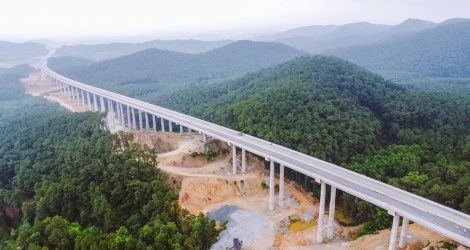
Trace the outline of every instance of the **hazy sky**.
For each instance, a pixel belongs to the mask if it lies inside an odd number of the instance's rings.
[[[258,32],[281,31],[292,28],[311,25],[342,24],[363,21],[379,24],[397,24],[408,18],[417,18],[436,22],[440,22],[453,17],[470,17],[470,0],[0,0],[0,40],[81,36],[108,36],[157,34],[163,36],[199,33],[207,33],[215,31]]]

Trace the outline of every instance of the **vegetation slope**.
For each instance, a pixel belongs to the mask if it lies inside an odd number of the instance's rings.
[[[414,88],[419,90],[452,91],[456,93],[460,93],[470,94],[470,67],[468,63],[470,60],[470,46],[468,42],[470,38],[470,20],[466,19],[459,19],[442,23],[434,28],[425,30],[404,38],[385,43],[370,44],[328,51],[327,53],[335,55],[360,65],[368,69],[379,73],[389,79],[409,85]]]
[[[466,125],[470,120],[470,99],[442,93],[416,93],[385,80],[378,75],[340,59],[326,56],[304,57],[227,82],[194,87],[169,95],[160,96],[151,102],[215,122],[337,164],[470,214],[470,128]],[[375,208],[347,195],[343,195],[345,212],[359,222],[373,219],[388,220],[388,216],[379,216]],[[313,180],[299,173],[289,172],[288,176],[302,184],[308,189],[315,188]],[[373,225],[387,225],[376,220]]]
[[[328,56],[300,57],[299,58],[231,80],[188,85],[172,93],[157,92],[153,85],[144,85],[138,90],[146,93],[138,98],[227,126],[345,167],[470,214],[470,129],[467,125],[470,118],[470,102],[469,98],[440,93],[417,93],[409,91],[404,87],[385,80],[380,76],[344,60]],[[390,217],[386,213],[347,194],[342,194],[342,201],[346,214],[354,218],[356,223],[373,220],[365,230],[374,230],[388,225]],[[314,180],[299,173],[288,171],[287,175],[317,193]],[[133,93],[122,85],[110,82],[108,87],[124,94]],[[90,82],[100,82],[90,78]],[[223,60],[218,61],[224,66]],[[102,68],[103,73],[108,68]]]
[[[13,43],[4,41],[0,41],[0,61],[8,62],[9,61],[17,61],[29,58],[37,57],[46,55],[48,51],[44,45],[37,43]]]
[[[198,54],[188,54],[164,50],[154,49],[145,50],[134,54],[85,66],[62,69],[55,67],[58,65],[67,64],[70,59],[52,58],[50,64],[52,69],[71,78],[113,91],[135,97],[142,97],[149,92],[160,91],[164,89],[175,89],[182,85],[192,84],[192,85],[205,83],[211,80],[238,76],[277,64],[305,54],[305,53],[282,44],[245,41],[239,41],[214,50]]]
[[[176,194],[166,183],[166,177],[155,166],[157,158],[153,149],[133,143],[132,135],[122,134],[111,134],[101,129],[102,113],[66,113],[59,105],[49,103],[43,99],[24,95],[24,89],[18,82],[18,75],[12,74],[0,75],[0,85],[2,92],[0,103],[0,249],[208,249],[216,240],[219,231],[215,229],[215,222],[207,219],[203,214],[191,215],[178,207]],[[21,66],[17,70],[26,73],[30,68]]]

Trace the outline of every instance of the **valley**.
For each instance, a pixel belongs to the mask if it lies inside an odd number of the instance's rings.
[[[207,145],[215,151],[228,150],[228,146],[224,143],[213,141],[205,145],[202,141],[202,136],[197,134],[186,134],[182,135],[144,130],[133,132],[135,142],[148,145],[154,145],[158,154],[158,168],[169,175],[169,182],[175,191],[179,193],[179,205],[193,214],[206,213],[218,208],[229,205],[253,212],[268,219],[276,225],[273,233],[274,237],[272,244],[266,247],[270,249],[364,249],[386,249],[389,243],[390,231],[384,230],[377,234],[364,236],[352,241],[352,237],[357,231],[359,227],[345,227],[335,222],[335,239],[319,245],[315,244],[316,226],[311,227],[299,232],[294,232],[288,229],[290,218],[300,219],[307,215],[316,221],[318,212],[318,200],[312,193],[304,191],[300,186],[291,181],[287,181],[285,205],[272,211],[268,210],[268,189],[262,187],[262,183],[269,183],[269,172],[264,168],[264,163],[255,157],[248,157],[248,170],[246,174],[231,175],[231,154],[221,154],[215,161],[210,162],[200,157],[193,158],[189,155],[193,152],[202,152]],[[38,96],[42,96],[63,106],[73,112],[80,112],[85,111],[82,106],[69,100],[65,94],[58,92],[54,84],[42,78],[38,71],[32,73],[30,77],[22,80],[26,87],[27,93]],[[425,247],[442,245],[442,242],[453,242],[419,225],[410,225],[408,237],[408,247],[420,249]],[[256,242],[256,234],[254,239],[248,239],[244,242]],[[254,227],[248,223],[245,228]],[[260,244],[255,246],[262,247],[267,245]]]
[[[112,249],[225,250],[232,246],[236,237],[244,243],[240,250],[400,249],[470,250],[470,18],[467,13],[470,3],[459,0],[450,3],[438,1],[424,3],[367,1],[360,4],[324,2],[325,10],[315,1],[299,2],[271,1],[267,4],[240,1],[232,4],[178,1],[162,5],[161,1],[144,1],[137,5],[117,3],[88,6],[78,25],[72,23],[72,18],[86,2],[82,2],[71,10],[56,3],[35,4],[30,13],[11,1],[0,18],[8,17],[8,25],[2,28],[8,41],[0,41],[0,250],[34,250],[57,249],[71,250]],[[223,20],[222,16],[250,27],[261,25],[256,32],[243,33]],[[296,11],[307,12],[302,23],[292,23],[301,19]],[[107,22],[119,7],[118,21]],[[52,24],[66,27],[54,35]],[[272,13],[272,27],[262,26]],[[21,32],[21,22],[35,29]],[[332,240],[327,237],[328,226],[334,227]],[[329,206],[335,206],[334,219],[329,217]],[[118,34],[131,27],[133,32],[122,36]],[[151,31],[160,24],[164,24],[164,30]],[[210,30],[220,23],[222,30]],[[100,10],[99,16],[92,17],[95,10]],[[197,23],[203,19],[211,23]]]

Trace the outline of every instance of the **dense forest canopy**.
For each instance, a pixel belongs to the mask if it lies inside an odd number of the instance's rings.
[[[306,56],[232,80],[185,86],[174,92],[163,94],[150,85],[142,89],[146,93],[140,99],[176,110],[257,136],[302,152],[349,168],[393,185],[399,186],[449,206],[470,213],[470,191],[461,185],[468,177],[470,142],[470,128],[464,125],[470,123],[470,102],[468,98],[440,93],[417,93],[409,91],[401,86],[385,80],[380,76],[346,61],[330,56]],[[408,162],[400,163],[408,154],[394,154],[402,146],[415,152],[413,166]],[[375,211],[369,207],[362,213],[349,209],[349,215],[357,215],[357,221],[368,220]],[[413,188],[404,186],[406,181],[416,177],[426,181]],[[300,174],[291,172],[291,177],[311,187],[311,182]],[[385,164],[368,165],[376,154],[383,154]],[[449,178],[447,174],[453,168],[463,173],[456,179]],[[117,84],[113,86],[124,94],[130,93]]]
[[[195,216],[178,207],[176,194],[166,183],[166,178],[155,166],[157,158],[153,149],[133,143],[132,134],[111,134],[100,129],[102,114],[94,113],[45,112],[40,114],[32,115],[0,125],[0,217],[1,225],[0,238],[7,249],[17,246],[32,249],[40,247],[67,249],[206,249],[215,241],[218,234],[214,221],[210,221],[202,214]],[[13,239],[5,241],[10,238],[9,228],[17,228],[18,232]]]
[[[7,123],[14,119],[49,110],[64,110],[58,105],[51,105],[49,101],[41,98],[33,98],[30,96],[25,94],[25,86],[19,83],[19,78],[27,77],[31,70],[30,66],[23,64],[10,68],[5,68],[7,69],[0,68],[0,125]]]
[[[0,89],[2,90],[0,93],[0,101],[14,100],[20,98],[25,97],[25,90],[24,86],[18,83],[18,79],[21,78],[27,77],[31,71],[31,69],[27,64],[23,64],[10,68],[0,68]]]
[[[147,101],[221,124],[340,165],[470,214],[470,189],[466,184],[470,178],[470,129],[467,125],[470,121],[470,99],[443,93],[419,93],[408,91],[403,87],[385,80],[378,75],[340,59],[326,56],[304,57],[227,82],[194,87],[168,95],[161,95],[152,99],[150,95]],[[343,199],[347,214],[355,218],[358,222],[374,218],[375,210],[372,206],[358,205],[354,197],[344,195]],[[289,176],[311,188],[313,181],[297,173],[290,172]]]
[[[359,66],[332,56],[306,56],[303,52],[278,44],[241,41],[207,52],[193,55],[165,50],[152,49],[115,59],[94,63],[87,59],[70,57],[52,58],[49,65],[54,69],[71,78],[185,113],[247,133],[342,166],[470,214],[470,126],[470,98],[450,94],[413,92]],[[78,115],[59,113],[26,117],[27,113],[12,122],[22,126],[11,126],[10,117],[0,114],[0,174],[3,212],[0,221],[4,224],[0,236],[10,240],[5,246],[84,248],[143,248],[147,247],[195,249],[209,246],[218,233],[204,215],[190,216],[175,205],[175,196],[164,183],[165,177],[153,167],[156,157],[152,150],[131,143],[131,138],[123,134],[112,135],[99,129],[100,114],[87,113]],[[433,28],[416,22],[407,29],[424,31],[367,47],[355,47],[345,51],[370,64],[370,69],[406,80],[424,76],[436,81],[454,79],[454,83],[464,85],[467,78],[468,46],[463,44],[468,32],[468,20],[443,23]],[[372,230],[383,227],[390,216],[383,216],[384,212],[350,195],[341,194],[342,208],[356,223],[371,221],[366,228]],[[315,182],[302,174],[287,170],[287,176],[299,182],[307,189],[317,192]],[[14,102],[23,98],[22,87],[14,86],[4,102]],[[12,84],[14,76],[0,72],[0,77],[6,77],[2,84]],[[18,228],[18,233],[12,240],[8,235],[8,228]],[[365,32],[389,27],[372,27],[362,23]],[[0,110],[6,114],[19,111],[11,108]],[[361,55],[368,47],[371,59]],[[67,240],[58,242],[55,235],[62,235]],[[406,62],[399,55],[406,52]],[[431,54],[423,48],[438,52]],[[426,46],[419,44],[425,39]]]
[[[102,113],[68,113],[57,104],[53,104],[43,98],[33,97],[24,94],[24,86],[18,82],[18,78],[27,76],[30,70],[28,66],[19,66],[15,68],[0,71],[0,85],[2,89],[0,101],[0,249],[109,249],[208,249],[217,239],[219,231],[215,229],[215,222],[207,219],[203,214],[191,215],[178,207],[177,196],[166,182],[166,177],[156,167],[157,157],[153,149],[133,142],[132,134],[111,134],[101,129]]]

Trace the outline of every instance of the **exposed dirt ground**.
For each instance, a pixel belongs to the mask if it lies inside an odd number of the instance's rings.
[[[136,142],[144,143],[150,146],[155,146],[158,154],[158,167],[169,175],[169,182],[179,194],[179,204],[193,213],[207,212],[225,205],[233,205],[262,214],[277,224],[278,228],[274,245],[271,249],[388,249],[390,230],[384,230],[375,235],[368,235],[351,242],[351,237],[358,227],[345,227],[335,224],[335,240],[329,240],[325,237],[326,243],[320,244],[315,244],[317,225],[300,232],[294,233],[287,228],[286,219],[290,216],[299,216],[306,211],[314,215],[316,220],[318,208],[316,199],[295,188],[290,182],[286,180],[285,203],[283,207],[278,206],[277,201],[274,212],[268,209],[269,190],[262,187],[262,182],[269,183],[269,174],[260,160],[247,154],[248,163],[247,173],[231,174],[231,153],[221,154],[214,162],[208,162],[202,157],[190,157],[191,152],[202,152],[205,145],[202,141],[202,136],[194,133],[181,135],[174,133],[166,133],[144,130],[134,132]],[[35,72],[28,78],[22,80],[27,89],[27,93],[37,96],[41,95],[48,99],[59,103],[66,108],[74,112],[78,112],[86,110],[82,106],[69,100],[65,94],[59,92],[55,84],[43,79],[40,73]],[[406,249],[426,249],[430,246],[440,246],[445,242],[454,242],[417,224],[411,224],[409,230]],[[228,146],[222,142],[212,142],[210,147],[224,149],[220,152],[227,152]],[[458,249],[466,249],[462,245]]]

